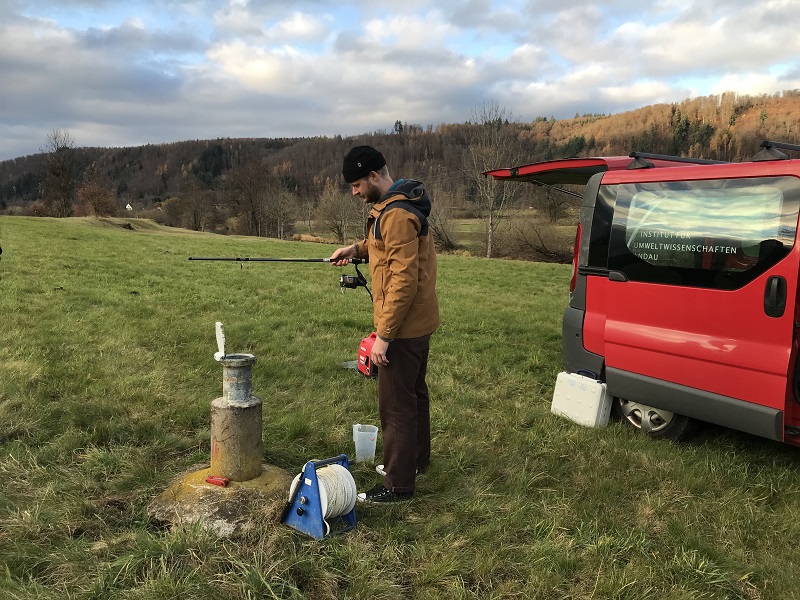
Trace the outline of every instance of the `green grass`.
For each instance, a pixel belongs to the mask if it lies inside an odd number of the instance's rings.
[[[147,505],[178,473],[209,458],[209,402],[221,394],[221,368],[213,361],[215,320],[224,322],[230,351],[255,353],[254,392],[264,400],[265,460],[296,474],[307,460],[352,452],[351,423],[377,422],[376,383],[339,368],[341,362],[355,359],[359,339],[371,331],[371,310],[364,290],[339,293],[338,270],[327,265],[206,263],[187,262],[188,255],[329,256],[334,246],[217,236],[164,229],[150,223],[83,219],[54,220],[0,217],[0,482],[0,598],[36,599],[449,598],[779,599],[795,597],[800,586],[795,541],[800,535],[800,475],[798,449],[715,428],[682,446],[650,440],[617,423],[601,429],[583,428],[549,413],[553,383],[561,366],[560,331],[570,267],[450,256],[439,257],[439,287],[443,325],[433,339],[429,383],[432,391],[433,461],[411,503],[386,508],[358,507],[356,530],[318,542],[270,519],[244,537],[220,541],[197,528],[162,529],[148,518]],[[352,471],[361,489],[377,480],[367,465],[355,464]]]

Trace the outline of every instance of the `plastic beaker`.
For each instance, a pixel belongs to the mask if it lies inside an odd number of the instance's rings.
[[[374,461],[375,457],[378,427],[372,425],[360,424],[353,424],[353,438],[355,445],[356,457],[355,462]]]

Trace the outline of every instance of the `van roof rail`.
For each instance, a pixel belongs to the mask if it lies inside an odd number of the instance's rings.
[[[674,162],[684,162],[690,164],[727,164],[728,161],[719,161],[715,160],[676,156],[648,153],[633,151],[628,156],[635,159],[628,168],[632,169],[641,168],[652,168],[654,165],[645,159],[655,159],[668,160]]]
[[[779,160],[787,160],[789,159],[788,155],[777,149],[800,151],[800,145],[791,144],[779,142],[763,140],[761,144],[762,150],[752,158],[752,162]]]

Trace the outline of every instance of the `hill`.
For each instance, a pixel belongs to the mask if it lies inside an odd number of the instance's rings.
[[[295,232],[298,223],[306,222],[309,234],[316,219],[342,238],[359,216],[337,214],[336,194],[343,191],[340,172],[341,157],[355,144],[368,143],[383,150],[394,175],[417,178],[436,188],[438,198],[444,196],[447,206],[461,208],[466,216],[479,216],[486,211],[477,202],[479,169],[465,169],[464,155],[474,140],[478,123],[443,124],[436,127],[397,123],[393,132],[380,131],[349,138],[216,139],[122,148],[68,148],[69,164],[52,165],[53,153],[42,153],[0,162],[0,214],[54,215],[113,214],[128,206],[140,215],[170,225],[210,231],[287,238]],[[680,103],[654,105],[617,115],[587,114],[561,120],[542,116],[529,123],[504,122],[506,154],[523,163],[562,157],[598,155],[625,155],[633,150],[732,161],[745,160],[757,153],[762,139],[800,143],[800,89],[773,95],[747,96],[731,92],[686,100]],[[484,169],[507,166],[488,162]],[[318,212],[327,197],[326,213]],[[54,171],[62,181],[53,183]],[[350,222],[346,228],[335,221]]]

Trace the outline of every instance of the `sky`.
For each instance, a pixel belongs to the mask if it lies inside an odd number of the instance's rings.
[[[571,118],[577,113],[616,114],[648,105],[732,91],[753,95],[800,88],[800,0],[604,0],[596,3],[573,0],[158,0],[0,0],[0,160],[39,153],[53,130],[67,131],[77,146],[123,147],[198,139],[266,137],[354,136],[381,130],[392,131],[396,121],[423,126],[465,122],[481,108],[493,102],[522,123],[540,117]]]

